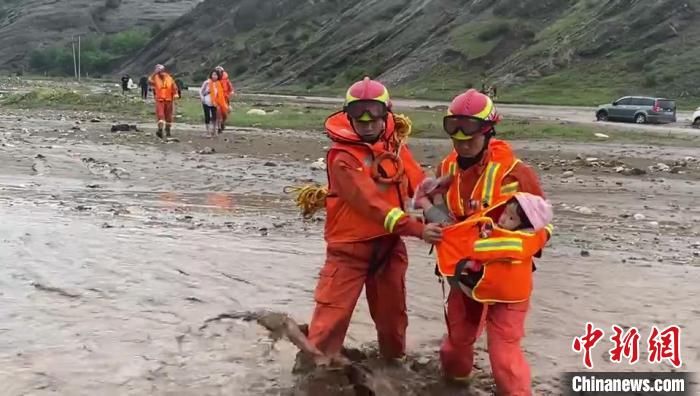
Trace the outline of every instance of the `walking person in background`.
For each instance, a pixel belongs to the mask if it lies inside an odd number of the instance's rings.
[[[224,95],[226,102],[226,113],[219,114],[220,120],[220,126],[219,133],[226,129],[225,128],[229,110],[230,108],[230,102],[231,96],[235,93],[234,88],[229,78],[229,76],[222,66],[219,65],[214,69],[219,72],[220,78],[221,83],[224,90]]]
[[[221,74],[217,69],[210,73],[209,79],[205,80],[200,89],[200,96],[202,103],[204,114],[205,125],[208,136],[212,137],[221,132],[220,123],[220,113],[223,111],[228,111],[224,95],[224,91],[221,79]]]
[[[156,115],[158,120],[157,131],[156,135],[160,138],[163,138],[163,130],[165,127],[165,137],[171,137],[171,128],[173,120],[174,106],[174,102],[175,98],[179,98],[178,90],[175,82],[171,75],[167,73],[163,65],[156,65],[154,73],[149,77],[149,82],[152,87],[153,85],[156,109]]]
[[[121,83],[123,95],[127,95],[126,94],[129,89],[129,84],[130,76],[127,74],[125,74],[121,79]]]
[[[142,76],[139,81],[139,86],[141,90],[141,96],[143,100],[146,100],[148,95],[149,86],[148,85],[148,79],[146,76]]]

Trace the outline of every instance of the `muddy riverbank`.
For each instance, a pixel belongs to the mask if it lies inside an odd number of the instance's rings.
[[[3,269],[0,273],[0,393],[9,395],[82,394],[275,395],[293,388],[294,346],[280,340],[272,349],[265,330],[252,323],[225,321],[199,331],[204,320],[224,312],[266,309],[286,312],[302,323],[310,317],[315,279],[323,259],[322,214],[312,221],[302,222],[289,196],[281,192],[285,186],[324,181],[325,171],[311,167],[329,143],[318,133],[232,129],[216,140],[202,138],[200,128],[177,125],[174,142],[162,143],[153,138],[150,125],[139,127],[147,132],[111,133],[109,115],[91,123],[94,114],[42,112],[40,116],[4,111],[0,115],[0,202]],[[651,325],[683,327],[683,371],[698,371],[700,359],[698,292],[693,279],[700,279],[700,165],[696,148],[590,144],[514,142],[519,154],[540,170],[544,186],[556,208],[555,235],[535,274],[536,288],[525,343],[538,394],[558,394],[559,373],[582,368],[581,356],[571,352],[572,339],[582,334],[587,320],[610,332],[610,325],[637,326],[646,338]],[[426,365],[433,364],[443,330],[442,297],[426,244],[410,240],[411,265],[408,274],[409,346],[412,356]],[[360,301],[346,343],[359,347],[376,339],[365,303]],[[430,167],[449,149],[448,142],[416,139],[411,143],[420,161]],[[669,370],[669,365],[614,366],[608,362],[609,342],[602,342],[593,352],[596,369],[648,371]],[[478,365],[487,373],[488,365],[482,344]]]

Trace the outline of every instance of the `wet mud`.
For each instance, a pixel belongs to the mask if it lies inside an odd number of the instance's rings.
[[[313,290],[324,255],[322,213],[303,221],[284,187],[314,182],[325,183],[325,171],[314,166],[329,143],[320,133],[232,129],[215,140],[203,138],[200,126],[175,126],[176,141],[162,142],[153,137],[153,126],[138,124],[138,131],[111,132],[112,123],[134,124],[107,114],[39,111],[32,113],[0,110],[0,258],[4,264],[0,277],[0,395],[143,395],[198,395],[361,394],[374,377],[403,395],[491,394],[494,390],[483,338],[478,344],[476,379],[468,389],[455,389],[440,378],[437,350],[444,331],[441,293],[427,245],[409,240],[410,265],[407,280],[409,316],[409,361],[400,367],[386,366],[374,353],[376,335],[364,300],[359,301],[346,342],[347,350],[360,350],[354,360],[358,369],[293,373],[298,349],[293,343],[271,337],[268,329],[254,321],[231,319],[204,322],[225,312],[282,312],[297,323],[307,323],[313,308]],[[643,352],[651,325],[682,327],[682,371],[700,370],[700,320],[696,282],[700,277],[700,155],[695,148],[590,143],[514,142],[520,156],[539,171],[544,187],[555,206],[555,235],[538,266],[524,347],[531,364],[536,395],[561,394],[560,373],[582,369],[582,357],[571,350],[572,338],[582,335],[587,320],[606,331],[606,339],[594,351],[595,370],[670,371],[672,366],[641,361],[634,366],[613,364],[609,359],[611,324],[640,329]],[[410,142],[420,162],[431,167],[450,149],[447,142],[414,139]]]

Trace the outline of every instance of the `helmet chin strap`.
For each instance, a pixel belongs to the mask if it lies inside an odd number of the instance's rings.
[[[458,156],[457,161],[458,165],[460,169],[465,170],[475,165],[481,161],[489,145],[490,140],[495,134],[495,130],[493,129],[487,133],[485,138],[483,147],[477,155],[469,157]]]

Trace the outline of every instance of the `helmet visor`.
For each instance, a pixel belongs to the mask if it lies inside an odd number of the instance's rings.
[[[451,137],[459,136],[468,137],[481,133],[485,128],[494,123],[474,117],[466,116],[446,116],[443,120],[443,127],[446,133]]]
[[[388,116],[388,109],[385,103],[374,100],[361,100],[359,101],[354,101],[346,105],[345,111],[351,118],[362,121],[369,121]]]

